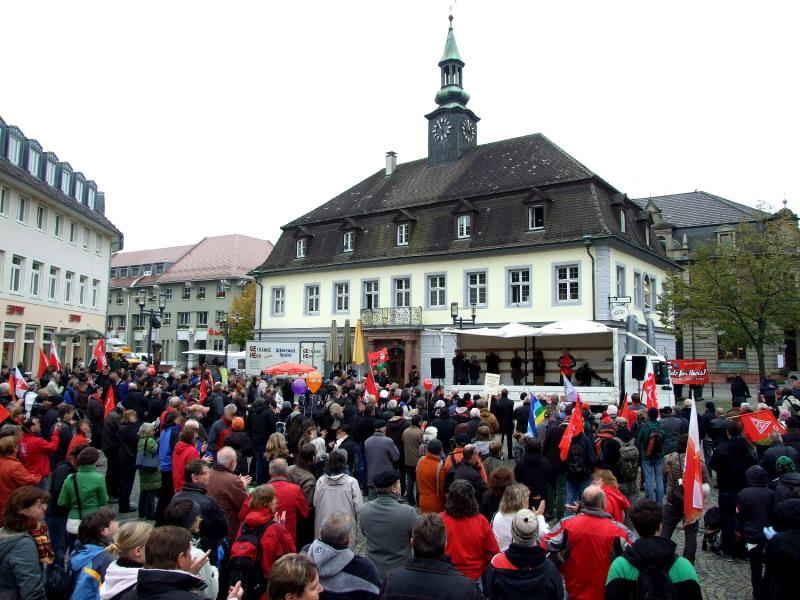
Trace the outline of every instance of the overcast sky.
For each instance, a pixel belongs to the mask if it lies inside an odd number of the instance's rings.
[[[453,3],[455,34],[465,66],[464,86],[479,117],[478,144],[540,132],[632,198],[701,189],[754,207],[761,200],[779,209],[785,194],[793,211],[800,212],[800,95],[797,32],[800,2],[733,2],[553,1],[405,0],[258,2],[155,1],[3,2],[0,6],[2,69],[0,116],[96,182],[106,194],[107,214],[125,235],[125,250],[193,243],[208,235],[241,233],[276,241],[284,224],[309,211],[383,167],[385,151],[396,150],[400,163],[424,157],[427,151],[426,119],[439,85],[438,62],[446,40],[448,7]]]

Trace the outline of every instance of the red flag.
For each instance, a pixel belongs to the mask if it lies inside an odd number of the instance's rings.
[[[11,372],[11,376],[14,380],[14,385],[17,398],[23,398],[25,394],[28,390],[28,385],[18,367]]]
[[[48,364],[48,358],[40,346],[39,349],[39,362],[37,374],[37,378],[40,379],[43,377],[47,370]]]
[[[16,394],[16,377],[15,373],[16,369],[10,369],[9,372],[8,385],[9,383],[9,393],[13,398]]]
[[[571,442],[575,434],[584,428],[582,412],[582,405],[580,396],[574,388],[568,378],[564,378],[565,395],[568,399],[574,397],[575,405],[567,426],[559,444],[560,452],[560,457],[562,461],[566,460]]]
[[[104,339],[102,337],[98,339],[97,343],[93,352],[93,356],[96,358],[98,367],[102,370],[108,367],[108,364]]]
[[[373,396],[377,400],[379,395],[376,383],[373,376],[371,367],[369,368],[367,374],[366,383],[365,381],[366,389],[367,393]]]
[[[385,347],[375,352],[368,352],[368,358],[369,366],[371,367],[386,362],[388,359],[388,349]]]
[[[771,431],[775,430],[782,434],[785,433],[785,428],[777,420],[770,410],[763,410],[751,413],[745,413],[741,415],[741,419],[746,437],[753,443],[765,440]]]
[[[623,397],[621,409],[619,411],[619,416],[624,418],[630,422],[628,403],[627,393],[625,393]]]
[[[62,364],[58,356],[56,347],[55,346],[54,341],[51,340],[51,344],[50,347],[48,364],[54,367],[61,372]]]
[[[106,416],[115,408],[116,404],[113,384],[109,386],[104,409],[104,416]]]
[[[209,389],[207,379],[202,379],[200,384],[199,395],[200,403],[204,405],[208,395]]]
[[[683,476],[684,498],[684,515],[683,519],[685,524],[690,524],[699,520],[702,515],[704,502],[702,487],[702,471],[701,456],[703,451],[700,444],[698,420],[696,406],[692,400],[689,427],[689,436],[687,446]]]
[[[0,405],[0,423],[5,422],[10,417],[10,413],[9,412],[4,406]]]
[[[656,379],[652,368],[652,364],[648,362],[645,381],[642,385],[642,389],[646,397],[646,409],[654,408],[658,409],[658,402],[656,388]]]

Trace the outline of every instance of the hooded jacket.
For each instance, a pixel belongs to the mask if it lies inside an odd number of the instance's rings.
[[[358,600],[373,600],[377,598],[380,590],[381,579],[375,567],[369,559],[355,555],[350,548],[337,549],[319,540],[315,540],[303,550],[316,564],[321,585],[325,589],[320,595],[320,600],[333,600],[337,599]]]
[[[315,519],[314,530],[314,537],[318,538],[322,523],[329,515],[342,510],[352,518],[352,540],[356,539],[355,523],[363,505],[363,497],[356,479],[344,473],[334,475],[324,474],[317,482],[314,494]]]
[[[636,589],[641,569],[648,566],[669,566],[668,575],[674,587],[678,598],[682,600],[702,600],[702,594],[695,570],[691,563],[684,557],[677,557],[675,553],[676,545],[672,540],[658,536],[639,539],[626,548],[623,554],[612,562],[606,582],[605,600],[626,600],[632,597]]]
[[[70,565],[72,570],[76,575],[76,582],[71,600],[93,600],[99,596],[99,588],[105,576],[107,568],[113,560],[113,556],[105,551],[105,547],[93,544],[87,544],[78,547],[70,558]]]
[[[274,562],[283,555],[295,552],[295,544],[288,532],[281,524],[276,521],[265,529],[260,539],[261,553],[261,565],[262,574],[268,578]],[[252,530],[258,528],[274,518],[273,513],[267,508],[250,511],[244,519],[237,535],[241,535],[245,526]]]
[[[564,596],[562,579],[553,561],[548,560],[543,549],[538,546],[528,546],[512,543],[506,552],[499,553],[494,556],[487,570],[487,582],[485,590],[490,600],[547,600],[560,599]]]
[[[484,598],[473,581],[462,575],[453,565],[446,555],[439,558],[413,558],[402,567],[396,569],[389,573],[384,582],[380,597],[384,600],[406,600],[412,598],[416,600],[478,600]]]
[[[738,525],[744,536],[746,543],[757,544],[766,541],[763,528],[772,524],[773,518],[773,500],[774,492],[767,488],[768,474],[761,466],[755,465],[748,468],[745,474],[747,485],[736,497],[736,508]]]
[[[182,490],[173,497],[171,504],[183,499],[193,500],[198,505],[202,519],[200,527],[201,548],[215,550],[219,540],[225,537],[228,532],[228,522],[224,513],[215,499],[208,495],[205,486],[192,482],[186,482]]]
[[[797,576],[797,567],[800,562],[800,499],[788,499],[779,504],[775,511],[775,527],[778,532],[766,545],[764,556],[764,563],[766,568],[764,576],[764,587],[767,592],[766,596],[772,600],[793,600],[800,597],[800,580]]]
[[[33,537],[26,533],[13,532],[3,528],[0,532],[0,595],[10,592],[15,592],[25,600],[46,600],[46,596],[41,566],[37,547]]]
[[[113,562],[107,567],[104,581],[100,587],[100,600],[136,600],[139,591],[134,587],[137,583],[138,573],[141,567],[139,564],[123,559],[119,559]]]
[[[773,505],[775,509],[782,501],[792,498],[800,498],[800,473],[794,472],[790,472],[782,475],[776,480],[774,488],[774,498]]]
[[[173,480],[173,487],[176,494],[181,491],[185,483],[184,472],[186,465],[193,460],[199,459],[199,453],[194,445],[188,443],[180,440],[175,447],[173,454],[172,464]]]
[[[202,579],[184,571],[175,570],[149,569],[141,568],[138,573],[137,584],[138,600],[196,600],[200,597],[194,592],[205,589],[205,584]]]

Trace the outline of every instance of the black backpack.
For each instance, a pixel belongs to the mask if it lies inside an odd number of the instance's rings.
[[[573,441],[569,448],[566,462],[567,474],[576,476],[581,475],[586,475],[589,471],[587,464],[586,450],[583,444],[579,441]]]
[[[450,488],[455,480],[455,473],[461,461],[457,462],[454,453],[451,452],[445,460],[445,465],[449,459],[451,461],[450,468],[447,472],[445,476],[444,483],[444,493],[447,494]]]
[[[669,576],[669,572],[677,557],[673,557],[669,564],[663,565],[645,565],[639,568],[639,576],[633,598],[644,600],[677,600],[678,596],[674,585]]]
[[[239,534],[231,544],[230,551],[230,556],[227,561],[226,569],[227,573],[226,580],[229,585],[235,585],[237,581],[241,582],[241,586],[244,591],[244,600],[255,600],[259,598],[266,592],[268,585],[268,580],[262,571],[261,564],[262,555],[261,540],[267,528],[276,521],[272,519],[256,528],[251,528],[246,523],[242,524]]]

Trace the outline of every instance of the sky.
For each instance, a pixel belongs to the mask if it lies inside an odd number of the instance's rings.
[[[206,236],[239,233],[276,241],[283,226],[384,167],[386,150],[397,151],[399,164],[427,154],[427,120],[440,80],[437,64],[444,48],[450,5],[471,108],[479,117],[478,144],[540,132],[631,198],[703,190],[753,207],[762,202],[800,212],[800,110],[800,53],[796,42],[800,5],[795,1],[746,2],[705,0],[660,2],[626,1],[383,0],[282,2],[178,0],[174,1],[38,1],[0,3],[0,43],[4,49],[0,85],[0,116],[96,182],[106,196],[106,214],[125,234],[125,251],[194,243]]]

